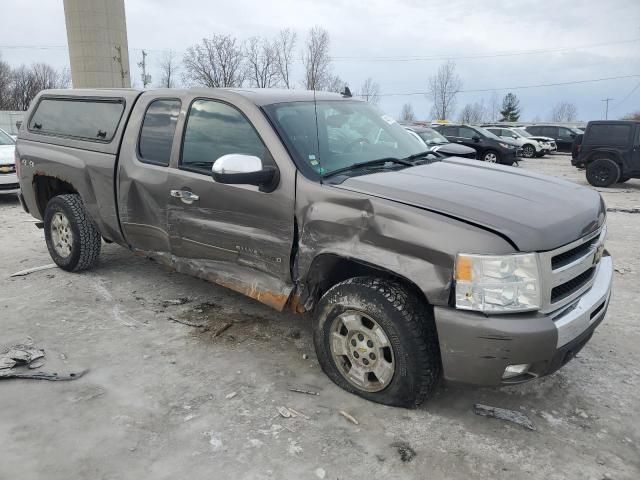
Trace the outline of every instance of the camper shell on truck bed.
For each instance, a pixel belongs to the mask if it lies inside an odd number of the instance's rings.
[[[554,372],[584,346],[604,317],[610,297],[612,262],[604,247],[606,210],[598,192],[568,182],[507,167],[456,158],[436,158],[390,117],[365,102],[337,94],[289,90],[237,89],[110,90],[47,90],[37,96],[18,135],[17,152],[23,207],[45,224],[46,243],[54,260],[64,269],[79,271],[97,262],[101,238],[141,252],[179,270],[239,291],[275,308],[312,313],[315,346],[322,369],[341,387],[371,400],[391,405],[412,406],[424,401],[442,373],[446,379],[483,385],[517,383]]]

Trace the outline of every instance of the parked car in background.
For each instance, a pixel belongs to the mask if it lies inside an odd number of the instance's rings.
[[[554,139],[550,137],[543,136],[537,135],[533,135],[529,132],[523,127],[513,127],[513,130],[525,137],[540,141],[546,146],[548,145],[548,150],[547,154],[553,153],[557,151],[557,145]]]
[[[578,128],[556,125],[532,125],[524,127],[526,131],[535,136],[544,136],[552,138],[556,143],[558,152],[562,152],[571,153],[573,142],[576,136],[584,132]]]
[[[103,238],[185,272],[230,288],[281,311],[308,312],[319,365],[337,385],[370,401],[414,408],[436,389],[440,378],[480,385],[518,384],[558,370],[578,353],[604,318],[610,298],[613,263],[605,249],[606,211],[599,192],[560,179],[461,158],[436,159],[394,120],[369,103],[323,91],[242,89],[100,89],[42,91],[32,102],[16,146],[23,209],[44,223],[44,239],[53,261],[65,271],[82,271],[97,264]],[[514,152],[515,148],[491,147],[492,134],[474,130],[473,136],[488,149]]]
[[[7,133],[4,130],[0,129],[0,194],[13,194],[19,192],[19,182],[16,174],[15,157],[15,140]]]
[[[518,143],[522,149],[522,156],[526,158],[541,157],[548,153],[550,149],[549,143],[541,140],[536,140],[526,136],[512,128],[498,127],[493,126],[489,127],[484,128],[497,136],[506,139],[511,139]]]
[[[448,125],[434,126],[434,129],[445,137],[451,142],[461,144],[476,149],[478,153],[478,159],[490,163],[499,163],[507,165],[512,165],[518,161],[518,158],[521,154],[521,150],[515,141],[501,138],[483,128],[469,125]]]
[[[572,161],[573,165],[579,168],[586,168],[586,179],[592,185],[598,187],[607,187],[613,184],[625,182],[632,178],[640,178],[640,121],[593,121],[588,123],[580,145]]]
[[[434,129],[423,125],[415,124],[403,124],[404,128],[419,138],[426,146],[429,150],[442,156],[454,156],[473,159],[477,159],[477,149],[460,144],[452,143]]]

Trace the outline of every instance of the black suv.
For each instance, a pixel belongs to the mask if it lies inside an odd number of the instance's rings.
[[[586,179],[592,185],[598,187],[606,187],[616,183],[621,183],[633,178],[640,178],[640,121],[593,121],[588,123],[581,144],[576,146],[577,152],[571,163],[578,168],[586,168]]]
[[[512,165],[518,161],[518,158],[521,154],[521,150],[516,142],[498,137],[492,133],[480,127],[465,125],[438,125],[433,127],[451,142],[465,145],[474,148],[478,153],[478,159],[486,162]]]
[[[576,128],[556,125],[533,125],[524,127],[526,131],[535,136],[545,136],[554,139],[557,145],[557,152],[571,152],[573,143],[576,136],[583,133],[580,129]]]

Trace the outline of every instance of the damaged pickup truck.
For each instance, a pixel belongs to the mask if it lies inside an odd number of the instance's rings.
[[[315,348],[322,369],[339,386],[374,402],[409,407],[420,403],[436,388],[439,378],[480,385],[514,384],[552,373],[569,361],[588,341],[605,316],[611,292],[612,259],[604,248],[607,212],[599,193],[569,182],[508,167],[457,158],[436,158],[391,118],[369,104],[345,95],[291,90],[228,89],[152,90],[44,90],[33,102],[18,137],[16,156],[23,209],[44,223],[47,247],[55,263],[71,272],[95,266],[103,239],[142,253],[187,273],[241,292],[276,309],[312,313]]]

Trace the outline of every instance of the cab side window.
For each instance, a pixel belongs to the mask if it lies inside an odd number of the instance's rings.
[[[142,162],[165,166],[169,165],[176,126],[181,106],[181,102],[176,99],[162,99],[152,101],[147,108],[142,124],[138,146],[138,152],[139,158]]]
[[[459,137],[469,139],[473,138],[474,136],[478,136],[477,132],[474,130],[470,128],[466,127],[459,127]]]
[[[180,167],[189,170],[210,174],[214,162],[223,155],[232,154],[245,154],[259,157],[265,165],[275,165],[273,159],[252,125],[240,111],[233,107],[220,101],[201,99],[193,102],[188,114],[183,141]]]

